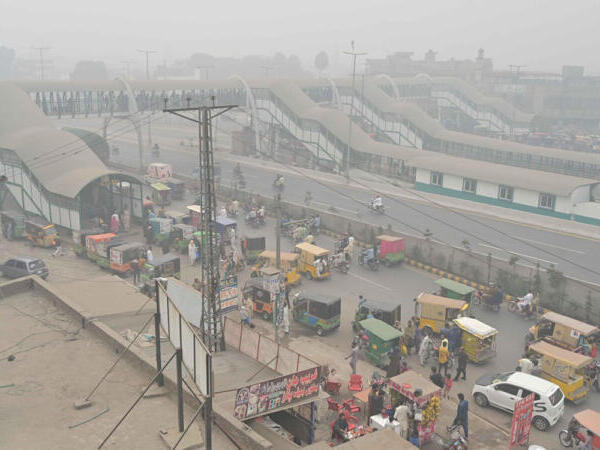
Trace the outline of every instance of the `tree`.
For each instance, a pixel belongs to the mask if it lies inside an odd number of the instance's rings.
[[[15,57],[15,53],[14,49],[8,48],[0,45],[0,79],[6,79],[11,78],[12,74],[12,67]]]
[[[71,80],[108,80],[108,75],[107,70],[104,62],[100,61],[79,61],[76,65],[72,74],[71,75]]]
[[[321,51],[316,55],[314,65],[315,63],[315,66],[319,72],[324,72],[322,71],[326,70],[329,65],[329,60],[328,55],[325,51]]]

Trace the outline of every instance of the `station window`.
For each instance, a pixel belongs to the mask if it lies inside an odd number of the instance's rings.
[[[442,186],[443,184],[443,174],[439,172],[431,172],[431,174],[430,183],[433,185]]]
[[[513,198],[514,190],[512,187],[501,185],[499,188],[498,198],[503,200],[512,201],[513,201]]]
[[[463,191],[466,192],[472,193],[476,193],[477,182],[475,179],[465,178],[463,180]]]
[[[544,209],[553,210],[554,210],[555,206],[556,197],[555,196],[551,194],[541,193],[539,196],[539,207]]]

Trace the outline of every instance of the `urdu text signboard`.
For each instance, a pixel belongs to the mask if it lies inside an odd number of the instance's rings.
[[[510,448],[521,446],[528,443],[532,420],[534,397],[533,393],[526,397],[517,401],[515,404],[511,429],[510,440]]]
[[[319,395],[320,366],[302,371],[237,389],[234,410],[234,416],[238,419],[243,421],[250,418],[268,413],[270,411],[286,406],[290,407],[297,403]]]

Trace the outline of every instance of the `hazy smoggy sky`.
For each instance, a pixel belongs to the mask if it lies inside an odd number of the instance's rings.
[[[600,32],[600,0],[505,0],[501,1],[483,0],[373,0],[360,2],[353,0],[219,0],[215,1],[189,0],[156,1],[140,0],[0,0],[0,44],[15,48],[20,57],[30,57],[32,46],[52,46],[49,57],[76,61],[80,59],[103,60],[111,66],[130,58],[141,65],[143,56],[135,51],[140,47],[159,51],[153,58],[153,64],[189,56],[192,52],[204,52],[219,56],[240,56],[248,54],[271,55],[278,51],[297,54],[311,69],[314,56],[320,49],[328,52],[332,63],[343,70],[350,58],[340,53],[355,39],[357,49],[367,51],[370,57],[380,57],[395,51],[413,51],[419,60],[429,47],[437,51],[439,59],[474,57],[478,48],[483,47],[497,69],[506,69],[509,64],[527,64],[527,70],[559,71],[563,64],[585,65],[587,74],[600,73]]]

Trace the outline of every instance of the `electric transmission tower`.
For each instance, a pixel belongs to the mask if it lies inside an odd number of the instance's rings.
[[[201,191],[200,196],[201,223],[199,229],[203,232],[201,257],[202,271],[202,316],[201,333],[204,343],[210,351],[224,350],[223,323],[220,307],[220,280],[219,265],[220,255],[215,222],[216,218],[216,194],[214,172],[214,164],[211,121],[218,116],[236,107],[238,105],[230,105],[216,106],[212,97],[213,106],[203,106],[180,108],[166,108],[166,98],[164,111],[194,122],[198,124],[199,142],[199,171]],[[198,116],[194,117],[184,114],[196,112]]]

